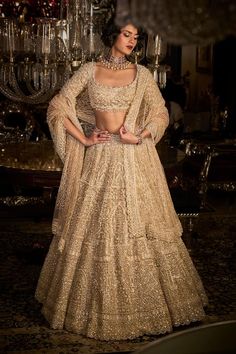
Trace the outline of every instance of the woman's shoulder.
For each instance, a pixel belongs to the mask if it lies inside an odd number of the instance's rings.
[[[152,76],[151,72],[150,71],[146,66],[139,64],[137,64],[137,67],[139,71],[144,73],[150,76],[151,75]]]
[[[79,67],[80,68],[76,70],[74,74],[76,75],[85,74],[89,74],[89,72],[91,72],[94,65],[94,62],[87,62],[83,64]]]
[[[153,76],[150,70],[146,67],[140,64],[137,64],[138,71],[139,75],[141,75],[144,80],[145,78],[145,81],[150,82],[154,81]]]

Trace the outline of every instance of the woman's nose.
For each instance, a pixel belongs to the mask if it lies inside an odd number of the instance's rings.
[[[134,44],[134,38],[130,37],[129,42],[132,44]]]

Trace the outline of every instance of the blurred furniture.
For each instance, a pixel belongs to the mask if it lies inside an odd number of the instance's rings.
[[[205,325],[181,331],[165,336],[147,345],[140,350],[135,352],[135,354],[236,354],[236,341],[235,337],[236,331],[236,320],[231,321],[228,321]]]
[[[186,237],[185,242],[188,248],[191,248],[192,238],[196,238],[198,235],[194,230],[200,214],[211,211],[214,211],[214,207],[207,202],[207,194],[210,189],[219,190],[227,192],[236,191],[236,146],[233,141],[204,141],[193,139],[181,142],[183,143],[186,156],[181,165],[181,169],[175,172],[174,178],[178,182],[174,184],[169,181],[170,191],[175,208],[180,218],[187,224],[185,229],[188,231],[189,235],[185,235]]]
[[[54,208],[55,199],[61,176],[62,164],[54,149],[52,140],[44,140],[39,142],[28,142],[30,141],[6,144],[0,147],[0,175],[1,189],[0,202],[1,210],[11,214],[15,211],[19,215],[39,215],[37,216],[51,215]]]
[[[45,138],[45,134],[42,130],[38,121],[35,117],[35,112],[33,112],[32,108],[21,103],[12,102],[12,101],[6,99],[0,102],[0,145],[11,143],[22,142],[32,140],[39,140]]]
[[[197,188],[196,185],[192,186],[185,182],[185,177],[183,174],[183,166],[187,157],[185,149],[181,150],[171,146],[164,141],[162,141],[157,145],[157,149],[161,160],[164,167],[168,185],[174,206],[177,213],[181,220],[184,230],[183,239],[187,247],[191,249],[191,239],[197,234],[193,231],[199,216],[201,209],[201,197]],[[187,150],[187,154],[191,155],[191,151]]]
[[[186,111],[184,114],[184,131],[185,133],[202,132],[208,132],[210,128],[211,122],[211,117],[210,112],[204,111],[205,112],[200,112],[194,113],[196,112],[190,112]]]
[[[185,147],[187,158],[183,166],[183,173],[187,176],[186,180],[190,183],[191,178],[195,180],[201,201],[201,208],[206,207],[207,196],[207,192],[211,189],[227,192],[236,192],[236,140],[208,141],[193,140],[186,143],[186,147]]]
[[[184,151],[171,146],[164,140],[161,141],[161,142],[157,144],[156,148],[160,159],[165,171],[170,173],[171,169],[176,167],[178,165],[183,161],[185,157],[185,153]]]
[[[190,148],[183,151],[176,148],[169,148],[170,151],[173,150],[173,153],[176,153],[182,157],[173,164],[165,167],[165,171],[168,184],[173,203],[176,211],[182,222],[184,228],[185,244],[191,248],[190,244],[191,240],[189,236],[196,236],[196,233],[194,233],[194,228],[198,219],[200,212],[203,211],[202,204],[202,199],[197,184],[188,178],[186,178],[186,175],[183,171],[186,163],[186,159],[191,158],[193,152]],[[202,163],[202,170],[204,165]],[[200,171],[199,174],[200,177]]]

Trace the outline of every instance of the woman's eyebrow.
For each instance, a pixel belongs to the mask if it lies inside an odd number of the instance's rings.
[[[130,33],[128,34],[133,34],[135,36],[140,35],[138,33],[134,33],[128,30],[124,30],[126,29],[122,30],[122,31]]]

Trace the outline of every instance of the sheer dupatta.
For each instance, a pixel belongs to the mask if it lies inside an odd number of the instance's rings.
[[[83,160],[85,149],[84,145],[67,133],[63,122],[65,117],[68,117],[78,129],[82,130],[81,126],[77,118],[74,106],[61,94],[56,95],[49,105],[47,117],[50,130],[56,151],[60,157],[64,165],[55,207],[52,227],[53,235],[61,235],[66,234],[66,230],[69,225],[70,215],[72,215],[79,191],[79,185],[80,177],[83,165]],[[59,243],[59,249],[63,249],[64,245],[64,241],[62,237]]]
[[[138,97],[141,101],[140,107],[139,111],[135,120],[135,125],[139,127],[141,130],[146,128],[151,132],[151,136],[154,144],[158,143],[162,137],[169,123],[169,118],[168,111],[165,105],[165,102],[156,83],[153,78],[149,70],[144,67],[141,67],[142,78],[144,87],[143,95],[137,92]]]

